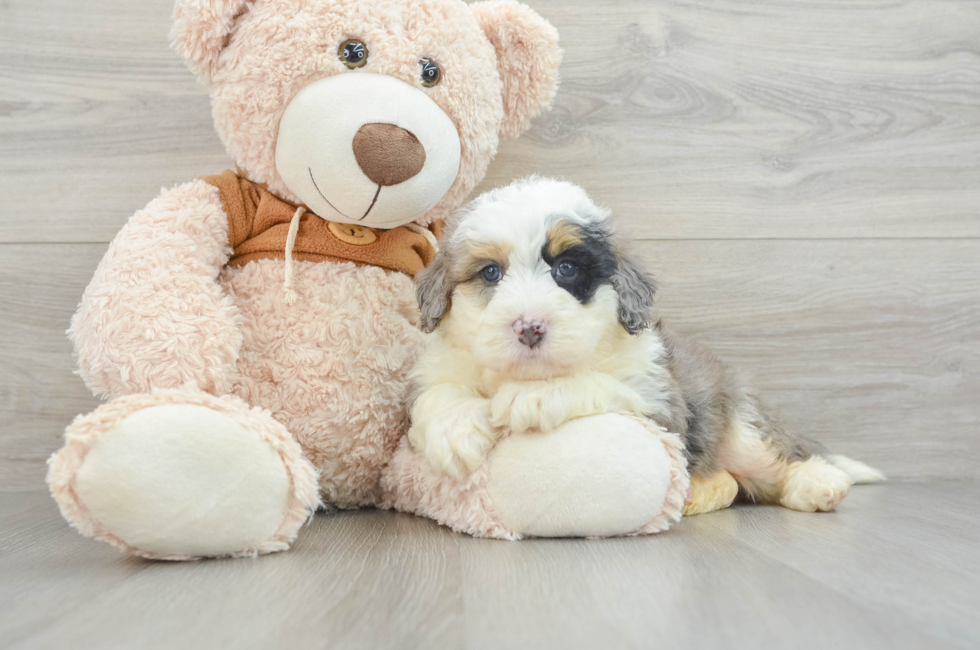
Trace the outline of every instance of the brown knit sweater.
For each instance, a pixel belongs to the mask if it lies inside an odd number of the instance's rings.
[[[302,215],[292,257],[297,260],[314,261],[352,262],[358,265],[370,265],[405,273],[412,277],[431,262],[436,251],[425,236],[404,226],[386,230],[329,222],[308,211]],[[228,265],[241,266],[256,259],[283,259],[290,222],[299,205],[280,199],[268,191],[264,185],[251,182],[241,174],[228,170],[219,175],[208,176],[201,179],[217,188],[229,221],[229,244],[234,251]]]

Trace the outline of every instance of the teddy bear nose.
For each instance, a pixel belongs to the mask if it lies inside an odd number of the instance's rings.
[[[416,136],[409,131],[390,123],[368,123],[359,128],[353,140],[353,150],[357,161],[364,174],[373,182],[381,186],[392,186],[403,182],[417,175],[423,168],[426,158],[425,149]]]

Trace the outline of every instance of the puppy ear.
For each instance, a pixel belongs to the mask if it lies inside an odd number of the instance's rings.
[[[515,137],[527,130],[533,117],[550,105],[558,86],[558,69],[562,55],[558,42],[558,32],[552,25],[524,4],[511,0],[488,0],[470,5],[479,24],[496,50],[498,70],[503,83],[504,118],[501,128],[501,136]]]
[[[450,281],[449,274],[449,257],[444,251],[440,251],[430,265],[416,275],[416,292],[421,314],[422,330],[428,333],[433,331],[438,325],[449,308],[450,298],[453,286]]]
[[[185,60],[192,72],[196,74],[203,83],[209,83],[221,50],[226,46],[237,19],[249,10],[254,0],[177,0],[174,9],[174,23],[171,33],[171,44]]]
[[[653,277],[648,274],[631,258],[621,254],[617,261],[617,268],[611,279],[614,288],[618,296],[618,313],[619,319],[624,328],[631,334],[636,334],[650,326],[651,321],[657,284]]]

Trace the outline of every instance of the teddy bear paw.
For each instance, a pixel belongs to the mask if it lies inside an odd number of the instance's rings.
[[[241,401],[197,395],[180,404],[178,396],[166,393],[123,397],[76,421],[68,430],[66,447],[52,458],[48,483],[66,518],[82,533],[104,540],[130,553],[156,559],[189,559],[203,557],[252,555],[285,549],[318,501],[315,472],[284,428],[267,413],[250,409]]]

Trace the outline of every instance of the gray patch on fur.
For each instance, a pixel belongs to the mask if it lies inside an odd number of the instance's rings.
[[[420,309],[422,327],[425,332],[431,332],[437,327],[449,308],[452,285],[449,275],[451,265],[449,253],[445,250],[440,250],[431,264],[416,275],[416,293]]]
[[[797,434],[789,432],[785,423],[777,410],[764,402],[754,391],[750,391],[748,396],[754,409],[755,418],[748,420],[748,424],[758,429],[769,442],[770,447],[775,450],[780,457],[792,461],[803,461],[814,455],[825,453],[826,449],[822,444]]]
[[[666,363],[673,381],[669,401],[671,412],[669,417],[651,414],[652,418],[662,426],[681,435],[692,476],[706,477],[724,468],[719,465],[719,449],[727,437],[733,433],[738,425],[757,430],[773,451],[788,461],[804,460],[821,451],[822,447],[817,443],[789,432],[776,411],[764,405],[756,393],[748,389],[737,374],[725,366],[718,357],[704,346],[688,338],[667,332],[658,323],[658,332],[665,344],[666,357],[654,363]]]
[[[656,281],[637,264],[631,257],[621,254],[618,257],[616,270],[611,278],[612,285],[618,296],[618,317],[624,328],[631,334],[636,334],[650,326],[657,287]]]

